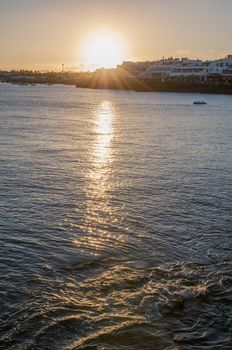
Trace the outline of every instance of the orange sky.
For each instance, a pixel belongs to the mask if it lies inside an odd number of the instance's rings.
[[[111,46],[111,52],[115,50],[114,56],[119,55],[119,59],[155,59],[164,56],[187,56],[203,58],[216,58],[232,52],[231,42],[232,32],[232,23],[231,19],[232,7],[231,0],[141,0],[87,0],[83,1],[77,0],[0,0],[0,45],[1,49],[0,62],[0,69],[22,68],[35,69],[59,69],[64,62],[65,67],[85,67],[87,63],[87,52],[91,52],[91,45],[99,50],[99,46],[96,41],[104,37],[112,37],[117,48]],[[91,36],[95,38],[95,43],[88,40]],[[93,56],[89,64],[96,63]]]

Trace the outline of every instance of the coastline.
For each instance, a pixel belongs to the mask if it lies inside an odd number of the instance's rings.
[[[177,80],[163,79],[141,79],[116,72],[113,70],[102,70],[91,73],[74,73],[70,72],[60,73],[44,73],[22,72],[16,72],[12,73],[8,72],[0,72],[0,82],[26,86],[25,85],[33,86],[39,84],[48,85],[48,86],[56,84],[69,85],[76,86],[76,88],[104,89],[115,90],[120,90],[140,92],[158,92],[191,93],[222,94],[232,95],[232,81],[216,81],[218,80],[204,82],[194,79]]]
[[[223,94],[232,95],[232,87],[223,85],[198,84],[190,83],[184,83],[156,82],[144,83],[144,81],[133,81],[127,85],[120,87],[114,84],[98,84],[93,86],[91,83],[82,83],[76,84],[77,89],[78,88],[105,89],[118,90],[123,90],[139,92],[158,92],[189,93],[193,93],[216,94]]]

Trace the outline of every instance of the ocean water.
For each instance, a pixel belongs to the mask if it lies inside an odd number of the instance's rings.
[[[162,93],[137,93],[133,92],[85,90],[62,86],[20,86],[0,83],[0,349],[23,350],[31,349],[136,350],[232,350],[232,275],[231,174],[232,96]],[[194,100],[204,100],[208,105],[198,106],[192,104]]]

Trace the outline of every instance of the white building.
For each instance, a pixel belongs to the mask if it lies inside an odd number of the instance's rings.
[[[154,63],[151,61],[144,61],[138,62],[128,61],[124,61],[122,64],[117,66],[117,70],[121,71],[125,73],[130,76],[138,76],[152,65]]]
[[[167,78],[178,78],[193,77],[199,78],[202,80],[206,80],[210,74],[211,75],[232,76],[232,55],[228,55],[225,59],[222,59],[213,61],[209,61],[193,60],[185,58],[179,59],[175,59],[171,58],[167,59],[163,59],[155,62],[149,67],[141,73],[139,75],[140,78],[145,79],[153,79],[162,77]]]
[[[204,63],[200,60],[192,60],[185,58],[183,58],[175,65],[169,73],[168,76],[171,77],[205,77],[207,74],[206,67]]]
[[[207,69],[207,72],[210,74],[214,74],[227,75],[232,69],[232,55],[228,55],[225,59],[221,59],[209,62]],[[232,72],[230,73],[231,75],[232,73]]]
[[[179,59],[167,58],[169,59],[164,59],[157,61],[156,61],[149,67],[138,76],[141,78],[148,79],[152,79],[158,77],[167,77],[169,74],[179,62]]]

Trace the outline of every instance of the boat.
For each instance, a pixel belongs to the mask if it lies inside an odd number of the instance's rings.
[[[196,105],[205,105],[208,104],[204,101],[194,101],[193,104]]]

